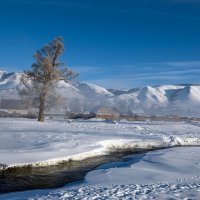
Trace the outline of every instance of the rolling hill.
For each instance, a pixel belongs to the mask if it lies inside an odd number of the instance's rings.
[[[133,88],[129,90],[120,90],[110,89],[108,90],[102,87],[93,84],[80,82],[73,82],[67,83],[63,81],[60,81],[57,86],[57,91],[59,95],[63,97],[61,109],[66,109],[72,111],[94,111],[100,107],[105,107],[114,109],[124,114],[143,113],[152,115],[159,114],[166,115],[173,114],[188,116],[200,116],[200,113],[198,109],[200,106],[200,85],[189,84],[185,85],[163,85],[152,87],[153,86],[148,86],[140,88]],[[20,98],[16,89],[20,87],[20,81],[21,73],[7,73],[3,71],[0,71],[0,100],[10,99],[17,100],[21,99]]]

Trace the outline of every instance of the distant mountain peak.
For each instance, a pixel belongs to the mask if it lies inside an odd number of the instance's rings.
[[[0,80],[5,73],[6,75],[6,71],[0,70]]]
[[[163,85],[155,86],[147,86],[139,88],[134,88],[129,90],[111,89],[106,89],[102,87],[98,86],[94,84],[83,82],[70,82],[60,81],[57,87],[57,91],[59,95],[63,97],[63,102],[62,109],[63,109],[75,112],[80,112],[95,111],[95,109],[101,107],[105,107],[113,109],[125,114],[145,113],[148,114],[172,114],[196,116],[200,116],[197,107],[200,107],[200,85],[196,84]],[[22,73],[7,73],[1,70],[0,73],[0,99],[21,99],[18,95],[17,90],[21,84],[20,79]]]

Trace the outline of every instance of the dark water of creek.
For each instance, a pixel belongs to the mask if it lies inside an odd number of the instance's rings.
[[[147,149],[149,150],[140,149],[118,150],[114,152],[109,153],[109,155],[99,156],[90,158],[80,161],[74,161],[72,160],[63,162],[53,166],[37,167],[28,166],[24,167],[15,167],[0,171],[0,194],[25,190],[36,189],[40,189],[61,187],[71,182],[83,180],[85,175],[90,171],[94,169],[103,164],[111,162],[125,162],[128,160],[123,158],[124,156],[132,154],[144,153],[148,151],[157,150],[155,149]]]

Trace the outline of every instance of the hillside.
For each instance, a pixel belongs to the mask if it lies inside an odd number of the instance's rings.
[[[135,88],[128,90],[118,90],[110,89],[108,90],[102,87],[92,84],[88,83],[76,82],[67,83],[63,81],[60,81],[57,87],[57,93],[63,97],[63,103],[60,109],[65,109],[78,112],[79,111],[85,112],[86,111],[94,111],[100,107],[106,107],[111,108],[117,110],[121,113],[128,114],[139,113],[152,114],[150,115],[159,114],[175,114],[187,116],[200,116],[200,114],[197,109],[200,104],[200,85],[186,84],[188,85],[162,85],[153,87],[149,86],[141,88]],[[7,73],[3,71],[0,71],[0,100],[4,99],[14,99],[12,100],[20,99],[17,92],[17,88],[20,87],[20,81],[21,73]]]

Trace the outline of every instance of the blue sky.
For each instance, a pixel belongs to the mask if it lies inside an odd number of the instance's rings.
[[[65,40],[65,46],[66,50],[62,59],[68,66],[76,71],[80,72],[79,80],[94,83],[109,88],[130,88],[147,85],[187,83],[200,83],[199,79],[200,75],[200,0],[0,0],[0,68],[9,71],[22,71],[26,69],[30,69],[33,60],[32,56],[35,51],[57,36],[63,36]]]

